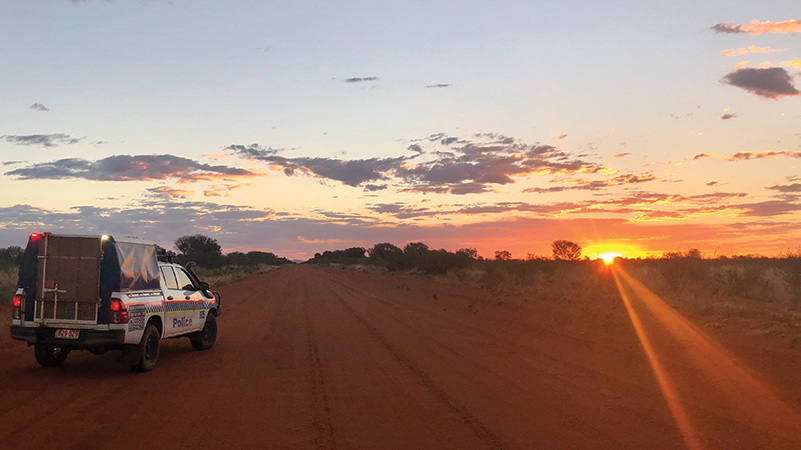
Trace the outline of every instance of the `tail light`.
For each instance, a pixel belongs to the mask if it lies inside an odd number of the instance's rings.
[[[21,306],[23,302],[24,298],[24,293],[22,294],[18,294],[13,297],[12,304],[12,320],[19,320],[21,317]]]
[[[109,323],[116,324],[125,324],[129,322],[128,312],[125,306],[121,300],[116,298],[112,298],[110,302],[109,315]]]

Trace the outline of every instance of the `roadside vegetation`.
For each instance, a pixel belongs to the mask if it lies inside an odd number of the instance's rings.
[[[618,295],[611,267],[600,259],[581,258],[581,248],[577,243],[561,240],[553,243],[551,256],[527,255],[525,259],[513,259],[508,251],[497,250],[493,259],[481,258],[473,248],[465,248],[452,252],[432,249],[422,242],[410,243],[401,248],[390,243],[380,243],[368,249],[359,247],[318,253],[306,263],[345,269],[429,277],[437,280],[497,290],[518,291],[530,298],[577,301],[590,301],[601,296]],[[613,264],[634,277],[672,306],[689,314],[735,316],[744,317],[779,310],[787,318],[801,319],[801,249],[787,252],[778,257],[740,256],[705,258],[696,248],[685,252],[667,252],[659,256],[633,259],[615,258]]]

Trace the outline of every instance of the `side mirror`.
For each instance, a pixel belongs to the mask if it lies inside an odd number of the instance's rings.
[[[208,291],[210,288],[209,284],[206,282],[201,281],[198,285],[199,289],[200,290],[204,291]]]
[[[189,261],[186,265],[186,267],[188,270],[192,270],[195,267],[197,267],[197,263],[193,261]]]

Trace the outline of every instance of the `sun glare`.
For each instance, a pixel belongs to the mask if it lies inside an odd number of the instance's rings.
[[[604,263],[608,265],[613,263],[615,258],[621,256],[620,254],[614,253],[605,253],[599,256],[603,259]]]

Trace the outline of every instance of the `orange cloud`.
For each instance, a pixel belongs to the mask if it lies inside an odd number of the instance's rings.
[[[754,152],[739,152],[730,157],[725,160],[730,161],[735,161],[757,159],[763,159],[772,158],[778,156],[787,156],[797,158],[801,158],[801,152],[781,151],[775,151],[769,150],[760,153]]]
[[[732,22],[719,23],[710,28],[717,33],[730,34],[744,34],[759,35],[771,33],[781,33],[783,34],[801,32],[801,20],[789,20],[781,22],[763,21],[754,20],[746,24],[736,24]]]
[[[763,47],[749,46],[745,47],[736,49],[729,49],[721,51],[720,54],[730,57],[734,57],[743,55],[749,53],[773,53],[785,51],[785,49],[773,49],[769,47]]]
[[[204,191],[204,196],[209,197],[213,197],[217,196],[221,197],[225,197],[229,196],[230,191],[244,187],[248,187],[252,185],[252,183],[240,183],[238,184],[217,186],[213,186],[208,189]]]
[[[785,66],[792,67],[799,69],[801,69],[801,60],[791,60],[787,61],[783,61],[781,64]]]
[[[168,186],[161,186],[147,190],[157,197],[174,198],[186,198],[195,192],[194,191],[179,189],[175,189]]]

